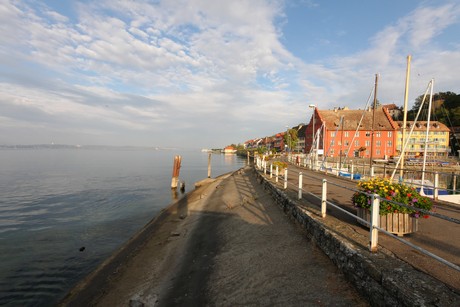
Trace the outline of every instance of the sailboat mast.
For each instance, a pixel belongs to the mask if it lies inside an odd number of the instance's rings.
[[[377,97],[378,79],[379,74],[376,74],[375,77],[375,84],[374,97],[373,106],[372,123],[371,138],[371,142],[370,163],[369,167],[371,170],[373,160],[374,140],[374,133],[375,117],[375,113],[377,101]]]
[[[404,113],[403,117],[402,138],[401,144],[400,161],[400,176],[399,181],[401,182],[403,181],[404,171],[404,152],[403,147],[405,143],[406,135],[407,114],[408,102],[409,85],[410,75],[410,71],[411,55],[408,55],[407,58],[406,80],[405,88],[404,105],[403,111]]]
[[[432,103],[433,95],[434,79],[432,79],[431,82],[430,96],[428,110],[427,121],[427,125],[426,132],[424,149],[423,164],[422,169],[421,188],[422,196],[423,194],[424,183],[425,175],[425,171],[426,159],[429,136],[430,120]]]

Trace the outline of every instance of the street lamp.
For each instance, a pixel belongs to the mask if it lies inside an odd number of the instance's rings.
[[[311,148],[310,152],[312,152],[314,144],[315,136],[315,114],[316,106],[314,104],[310,104],[308,107],[313,109],[312,121],[313,126],[312,127],[312,137]],[[316,161],[316,159],[313,159],[313,161],[312,165],[315,165]],[[316,152],[315,155],[317,154]]]
[[[312,130],[312,142],[311,149],[313,149],[313,146],[315,138],[315,112],[316,106],[314,104],[310,104],[309,107],[313,109],[313,113],[312,118],[313,122],[312,125],[313,123]]]
[[[286,151],[289,152],[290,150],[290,137],[289,130],[289,126],[286,126],[286,131],[287,135],[286,136],[287,146]]]

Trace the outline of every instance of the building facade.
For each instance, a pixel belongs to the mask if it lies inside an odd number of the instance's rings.
[[[396,132],[397,126],[386,109],[381,107],[374,110],[349,110],[348,108],[329,110],[321,110],[316,108],[306,130],[306,144],[305,151],[310,152],[312,148],[317,147],[318,151],[329,157],[350,157],[375,158],[380,159],[395,155],[396,149]],[[316,130],[315,133],[320,133],[319,141],[317,146],[313,146],[313,131]],[[315,129],[313,129],[313,120],[315,123]]]
[[[430,121],[430,126],[427,127],[428,121],[419,121],[415,124],[414,121],[406,121],[406,136],[407,144],[405,152],[405,156],[411,158],[422,157],[426,147],[427,156],[434,157],[447,157],[451,150],[449,146],[449,140],[450,132],[449,128],[442,123],[435,121]],[[401,121],[396,122],[398,126],[397,137],[397,154],[400,155],[402,148],[402,134],[403,122]],[[428,140],[425,138],[428,132]],[[412,134],[409,133],[412,129]]]

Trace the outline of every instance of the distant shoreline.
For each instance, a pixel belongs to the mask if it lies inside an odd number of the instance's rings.
[[[185,148],[165,147],[143,146],[121,146],[99,145],[79,145],[57,144],[33,144],[29,145],[0,145],[0,150],[35,149],[64,149],[81,150],[85,149],[100,150],[159,150],[163,151],[180,150],[186,150],[195,151],[199,149],[195,148]]]

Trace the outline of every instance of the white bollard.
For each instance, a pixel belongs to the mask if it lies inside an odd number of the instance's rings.
[[[273,164],[270,164],[270,178],[273,178]]]
[[[323,179],[322,184],[322,193],[321,210],[321,214],[324,219],[326,217],[326,213],[327,189],[327,180],[325,179]]]
[[[433,199],[437,200],[438,198],[438,194],[439,178],[439,173],[437,172],[435,172],[434,182]]]
[[[380,217],[379,213],[380,199],[379,199],[377,194],[373,194],[371,198],[372,205],[371,210],[371,214],[370,235],[370,251],[373,252],[377,252],[378,242],[378,229],[375,229],[374,226],[379,227],[380,227],[379,223]]]
[[[299,172],[298,188],[299,188],[298,194],[298,198],[299,200],[302,199],[302,195],[303,179],[302,172]]]
[[[275,177],[275,182],[278,182],[279,178],[279,168],[280,167],[276,166],[276,171],[275,175],[276,179]]]
[[[287,189],[287,183],[288,173],[288,169],[286,168],[284,172],[284,189]]]

